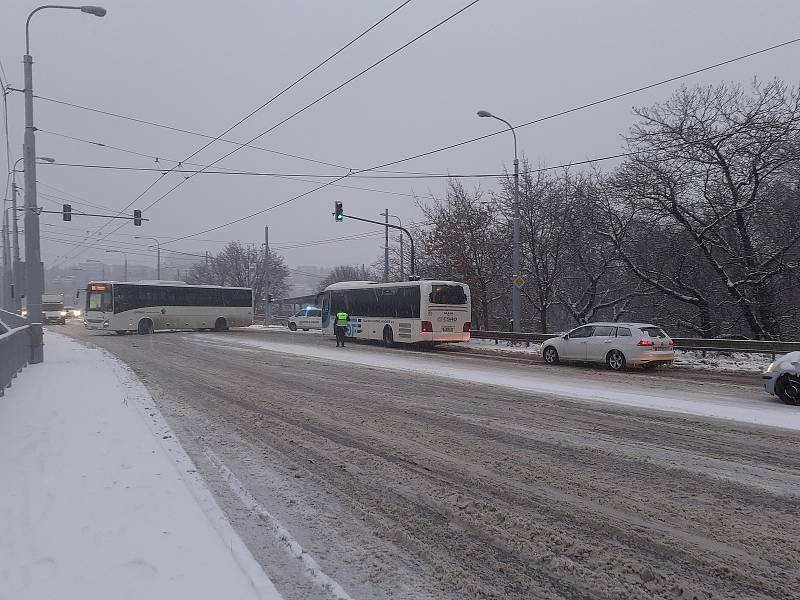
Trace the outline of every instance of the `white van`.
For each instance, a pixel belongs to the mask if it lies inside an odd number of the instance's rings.
[[[313,329],[322,329],[322,324],[321,309],[316,307],[309,306],[300,311],[288,319],[288,328],[292,331],[299,329],[306,331]]]

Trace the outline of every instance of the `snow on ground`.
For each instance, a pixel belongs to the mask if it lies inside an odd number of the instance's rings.
[[[771,361],[771,356],[766,354],[707,352],[705,357],[701,351],[691,351],[675,350],[674,366],[684,368],[742,373],[760,373],[764,371]],[[511,353],[535,356],[540,356],[541,345],[534,342],[527,347],[524,342],[496,341],[485,339],[471,339],[465,346],[469,348],[484,351],[494,351],[500,353]]]
[[[770,354],[707,352],[704,358],[702,351],[676,351],[674,365],[694,369],[710,369],[720,371],[743,373],[763,373],[772,360]]]
[[[204,336],[203,344],[213,343],[230,348],[266,350],[313,358],[443,377],[459,381],[494,385],[523,391],[554,395],[574,400],[598,401],[635,407],[734,420],[747,423],[796,429],[800,429],[800,410],[783,404],[765,393],[757,383],[751,387],[722,384],[688,384],[684,380],[673,382],[667,378],[633,377],[625,378],[625,374],[589,373],[583,368],[565,366],[548,368],[536,366],[527,370],[521,365],[481,365],[471,362],[461,364],[460,359],[451,355],[437,356],[433,353],[424,355],[407,353],[397,350],[389,353],[353,344],[343,350],[333,347],[236,337],[223,335]]]
[[[56,333],[45,332],[45,363],[27,367],[0,401],[0,515],[0,600],[189,599],[195,600],[229,598],[277,600],[281,597],[225,518],[191,462],[160,415],[146,389],[127,368],[102,350],[90,349]]]

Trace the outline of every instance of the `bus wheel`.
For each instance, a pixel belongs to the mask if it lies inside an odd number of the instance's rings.
[[[219,332],[228,331],[228,325],[226,319],[221,317],[215,321],[214,331]]]
[[[394,345],[393,334],[391,327],[388,324],[383,331],[383,341],[385,347],[390,348]]]
[[[142,319],[138,325],[138,335],[148,335],[153,333],[153,322],[149,319]]]

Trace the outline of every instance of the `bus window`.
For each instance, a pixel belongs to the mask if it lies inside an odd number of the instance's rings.
[[[429,302],[435,304],[462,305],[467,303],[467,297],[462,287],[458,285],[433,285],[431,293],[429,295]]]

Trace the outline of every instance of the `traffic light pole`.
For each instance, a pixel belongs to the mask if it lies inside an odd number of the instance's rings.
[[[416,280],[415,269],[415,247],[413,238],[408,230],[401,226],[388,223],[389,222],[381,222],[345,214],[341,212],[341,214],[349,219],[351,219],[359,221],[378,225],[382,227],[395,229],[404,232],[408,237],[410,241],[410,280]],[[335,215],[337,213],[331,213]]]

